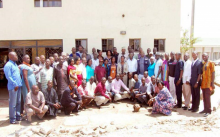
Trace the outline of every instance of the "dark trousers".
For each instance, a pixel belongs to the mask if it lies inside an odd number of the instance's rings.
[[[192,109],[194,110],[198,110],[199,109],[200,101],[200,86],[199,84],[197,88],[194,88],[194,85],[191,85],[191,89],[192,99]]]
[[[206,113],[211,113],[211,102],[210,95],[211,97],[211,92],[209,88],[204,88],[206,89],[202,89],[203,95],[204,110]]]
[[[177,86],[175,83],[176,91],[177,101],[177,105],[178,107],[182,107],[182,83],[181,83]]]

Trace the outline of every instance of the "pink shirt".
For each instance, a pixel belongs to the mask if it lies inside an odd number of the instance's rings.
[[[147,85],[150,81],[151,83],[151,78],[148,76],[149,77],[145,78],[145,83],[147,83]]]
[[[117,79],[114,79],[112,83],[112,91],[117,94],[118,93],[120,92],[121,86],[126,90],[128,91],[129,89],[128,88],[119,78],[118,82]]]

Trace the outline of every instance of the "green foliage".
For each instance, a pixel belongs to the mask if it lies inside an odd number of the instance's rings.
[[[191,49],[192,47],[193,49],[193,45],[196,43],[202,41],[200,39],[196,37],[196,39],[192,33],[190,36],[190,38],[188,32],[190,31],[186,30],[183,30],[183,35],[180,40],[181,47],[179,48],[181,48],[181,52],[184,53]]]

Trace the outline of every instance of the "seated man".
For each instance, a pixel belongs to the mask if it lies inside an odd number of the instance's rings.
[[[83,103],[81,107],[85,109],[86,109],[86,106],[88,106],[90,102],[94,99],[94,97],[89,95],[88,92],[86,85],[86,81],[84,80],[83,79],[82,83],[83,84],[78,87],[78,91],[82,98],[82,101]]]
[[[136,98],[135,97],[135,96],[139,91],[140,85],[141,87],[141,82],[139,81],[138,76],[136,73],[134,76],[134,80],[135,80],[133,88],[131,92],[131,97],[133,102]]]
[[[109,75],[108,79],[105,84],[106,88],[106,92],[109,94],[112,99],[114,99],[114,95],[115,95],[113,91],[112,90],[112,77],[110,76]]]
[[[115,94],[114,101],[116,101],[127,98],[131,98],[130,97],[129,93],[130,94],[128,87],[124,84],[120,78],[120,76],[118,73],[116,76],[116,79],[113,80],[112,85],[112,90]],[[126,90],[125,91],[121,91],[121,87],[122,87]]]
[[[92,76],[87,83],[86,87],[87,87],[89,97],[90,96],[94,96],[94,92],[96,87],[96,83],[94,81],[94,77]]]
[[[135,80],[133,78],[133,73],[129,72],[128,75],[128,80],[129,78],[128,83],[128,87],[130,91],[132,91],[134,87]]]
[[[71,112],[78,112],[78,110],[80,106],[81,104],[82,106],[82,100],[81,96],[78,92],[76,86],[75,88],[75,83],[72,79],[70,82],[70,84],[65,90],[63,93],[63,95],[61,99],[61,103],[64,108],[64,111],[65,115],[70,115]],[[75,96],[77,97],[74,97]]]
[[[47,112],[48,108],[45,104],[45,99],[43,93],[40,91],[39,90],[38,86],[34,85],[32,87],[32,91],[27,94],[26,99],[25,109],[27,116],[28,123],[29,122],[33,121],[31,119],[32,115],[36,115],[39,119],[42,119],[46,112]]]
[[[99,107],[103,104],[106,104],[109,100],[111,103],[111,98],[107,92],[106,94],[106,86],[105,88],[106,78],[104,77],[103,76],[101,81],[97,86],[94,93],[95,93],[95,99],[96,105],[99,109],[102,107]]]
[[[149,76],[147,71],[144,72],[145,83],[147,84],[151,82],[151,78]]]
[[[137,98],[138,101],[142,104],[144,104],[144,102],[147,106],[149,98],[147,92],[147,83],[146,85],[145,80],[144,76],[141,80],[142,84],[140,87],[138,92],[136,93],[135,98]]]
[[[51,116],[57,117],[56,116],[57,112],[60,107],[60,104],[58,102],[58,97],[56,92],[54,88],[53,89],[53,84],[51,80],[49,80],[47,84],[47,88],[43,91],[42,91],[44,95],[45,99],[45,106],[46,104],[48,108],[48,112],[47,113]]]
[[[149,83],[147,87],[149,87],[147,89],[147,93],[149,96],[151,98],[155,96],[156,96],[157,92],[159,92],[159,89],[157,87],[155,76],[152,76],[151,78],[151,82]]]

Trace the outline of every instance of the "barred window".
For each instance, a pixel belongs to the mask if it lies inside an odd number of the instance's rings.
[[[106,52],[107,50],[111,50],[112,52],[114,45],[114,39],[102,39],[102,52]]]
[[[129,39],[129,47],[130,45],[133,50],[134,48],[134,51],[139,51],[139,49],[141,46],[141,39]]]
[[[165,52],[165,39],[154,39],[154,47],[156,47],[158,52]]]

